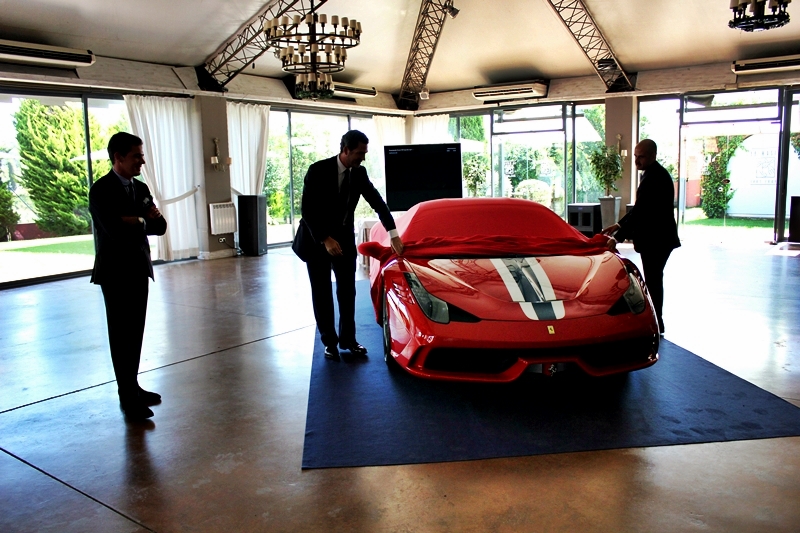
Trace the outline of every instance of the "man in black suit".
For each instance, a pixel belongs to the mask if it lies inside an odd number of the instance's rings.
[[[137,381],[147,305],[149,278],[154,278],[147,235],[163,235],[168,225],[152,201],[149,189],[146,184],[136,179],[145,163],[141,138],[121,131],[109,139],[108,151],[113,167],[109,173],[95,182],[89,191],[90,209],[96,234],[96,255],[91,282],[101,286],[105,302],[110,350],[122,409],[128,419],[141,420],[154,416],[149,406],[160,403],[161,397],[156,393],[143,390]]]
[[[355,327],[355,276],[357,255],[354,226],[354,212],[361,195],[376,212],[391,238],[392,249],[399,255],[404,249],[389,209],[369,179],[366,171],[361,165],[368,150],[368,137],[358,130],[350,130],[342,137],[339,155],[313,163],[305,176],[301,207],[302,216],[292,248],[301,260],[306,262],[311,285],[314,314],[325,350],[325,358],[339,360],[338,346],[354,355],[364,356],[368,351],[357,342]],[[336,294],[339,307],[339,323],[338,336],[334,324],[334,309],[332,295],[331,268],[336,278]]]
[[[663,271],[672,250],[680,246],[674,214],[674,187],[672,178],[666,169],[656,161],[657,155],[657,144],[650,139],[644,139],[634,149],[635,167],[642,172],[634,206],[619,222],[604,229],[602,233],[613,236],[611,242],[622,241],[629,238],[633,241],[635,251],[640,253],[645,281],[654,305],[661,334],[665,333],[662,312],[664,294],[663,285]]]

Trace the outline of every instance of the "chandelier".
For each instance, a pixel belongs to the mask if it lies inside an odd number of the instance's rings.
[[[766,30],[780,27],[786,25],[790,19],[786,9],[791,0],[730,0],[730,9],[733,11],[734,17],[729,23],[729,27],[743,30],[749,32]],[[749,16],[747,13],[749,5]]]
[[[327,15],[314,13],[313,1],[310,10],[305,16],[294,15],[291,19],[287,16],[273,19],[266,24],[265,37],[270,46],[274,48],[275,57],[281,61],[282,69],[286,72],[295,75],[295,95],[302,99],[321,99],[333,97],[331,73],[343,71],[347,57],[347,49],[357,46],[360,42],[361,30],[361,22],[345,17],[331,16],[329,23]]]

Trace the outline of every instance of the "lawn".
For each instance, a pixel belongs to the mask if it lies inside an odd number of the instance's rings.
[[[66,242],[59,242],[47,244],[32,245],[28,247],[17,247],[3,250],[9,252],[50,253],[76,254],[95,255],[94,241],[91,239],[85,240]],[[30,241],[33,243],[36,241]]]
[[[706,217],[701,208],[689,208],[685,210],[684,224],[688,226],[728,227],[757,229],[758,228],[765,228],[772,229],[774,226],[774,218],[760,218],[730,217],[710,219]]]

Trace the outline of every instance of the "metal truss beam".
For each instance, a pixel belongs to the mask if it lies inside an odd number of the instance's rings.
[[[607,88],[607,92],[621,92],[634,90],[635,80],[635,75],[629,75],[620,67],[619,63],[610,47],[588,11],[582,0],[547,0],[551,5],[580,46]]]
[[[206,60],[204,64],[196,68],[201,89],[207,90],[226,91],[225,86],[236,76],[270,48],[264,36],[264,27],[266,22],[276,17],[287,16],[291,18],[295,15],[303,15],[317,10],[321,5],[325,4],[327,0],[272,0],[258,13],[253,17],[234,35],[224,43]]]
[[[433,58],[447,14],[446,7],[452,4],[452,0],[422,0],[414,35],[411,45],[397,103],[399,108],[404,109],[416,110],[419,105],[419,94],[425,85]]]

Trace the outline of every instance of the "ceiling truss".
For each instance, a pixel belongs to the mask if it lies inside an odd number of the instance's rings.
[[[635,89],[635,74],[630,75],[623,70],[610,47],[588,11],[582,0],[547,0],[551,5],[580,46],[607,88],[607,92],[618,92],[631,91]]]
[[[452,6],[452,0],[422,0],[414,35],[401,85],[400,93],[396,98],[399,109],[418,110],[420,93],[424,88],[433,58],[447,15],[447,6]]]
[[[201,89],[205,90],[226,91],[225,86],[244,69],[250,65],[270,48],[264,34],[264,24],[275,17],[288,16],[292,19],[293,15],[303,15],[317,10],[321,5],[325,4],[327,0],[273,0],[251,19],[200,66],[196,68]]]

